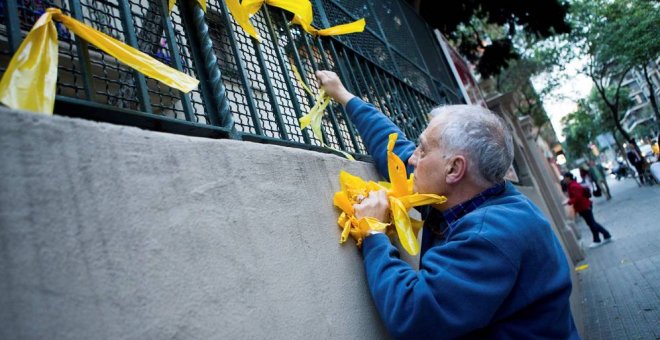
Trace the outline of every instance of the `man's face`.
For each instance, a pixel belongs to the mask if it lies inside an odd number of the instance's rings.
[[[414,191],[417,193],[446,195],[446,183],[445,174],[447,159],[445,155],[443,147],[439,145],[437,137],[441,123],[438,119],[434,119],[425,130],[420,137],[420,141],[419,145],[409,160],[409,163],[415,168],[414,173]]]

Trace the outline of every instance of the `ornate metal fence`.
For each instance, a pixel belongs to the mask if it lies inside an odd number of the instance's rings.
[[[4,72],[10,58],[34,23],[47,7],[59,7],[65,13],[154,57],[171,66],[200,79],[200,86],[186,95],[144,76],[73,36],[66,28],[58,25],[59,47],[59,64],[55,113],[190,135],[233,138],[276,143],[321,150],[321,143],[309,131],[300,129],[298,119],[314,105],[313,99],[295,81],[292,66],[297,68],[306,82],[317,88],[314,70],[329,69],[338,73],[350,91],[372,103],[392,119],[411,139],[416,139],[427,122],[426,114],[434,106],[445,103],[461,103],[462,99],[445,59],[430,29],[406,4],[396,0],[314,0],[315,24],[325,27],[365,17],[368,25],[364,32],[331,38],[315,38],[288,23],[290,15],[282,10],[266,6],[251,19],[262,36],[261,44],[249,37],[234,21],[223,0],[208,0],[206,14],[193,0],[179,0],[173,12],[168,15],[167,0],[1,0],[0,5],[0,71]],[[365,154],[364,146],[340,105],[329,105],[321,125],[326,145],[357,155]]]

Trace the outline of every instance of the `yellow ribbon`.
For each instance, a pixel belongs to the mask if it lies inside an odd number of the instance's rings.
[[[291,23],[300,25],[308,34],[325,36],[346,34],[360,32],[364,31],[366,22],[363,18],[350,23],[338,25],[324,29],[317,29],[312,26],[313,18],[313,11],[311,2],[308,0],[245,0],[239,3],[239,0],[226,0],[227,7],[236,22],[244,31],[255,39],[260,41],[260,38],[256,30],[249,20],[264,4],[283,9],[294,14],[293,19]]]
[[[12,108],[48,114],[52,114],[55,102],[58,58],[58,43],[57,30],[52,20],[58,20],[78,37],[92,44],[134,69],[169,86],[187,93],[198,86],[198,80],[168,66],[146,54],[90,27],[62,13],[58,8],[48,8],[44,14],[39,18],[12,58],[0,82],[0,102]]]
[[[394,133],[389,135],[389,140],[387,148],[388,164],[388,170],[391,183],[365,181],[344,171],[340,171],[340,179],[341,191],[334,193],[333,204],[343,211],[338,220],[339,227],[343,229],[340,239],[340,243],[344,243],[350,234],[356,239],[359,246],[370,230],[389,230],[389,225],[372,218],[366,218],[356,219],[354,212],[353,205],[358,203],[358,196],[367,197],[371,191],[386,189],[390,205],[391,215],[395,230],[404,249],[411,255],[419,254],[420,247],[417,235],[423,225],[423,221],[412,219],[408,213],[411,208],[418,206],[434,204],[442,204],[446,202],[446,197],[432,194],[419,194],[413,193],[414,176],[412,174],[406,180],[406,171],[403,161],[392,151],[398,136]]]

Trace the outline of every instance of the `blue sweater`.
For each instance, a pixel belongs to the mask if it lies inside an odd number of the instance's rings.
[[[425,227],[418,272],[399,258],[398,252],[385,235],[375,235],[365,238],[363,245],[364,264],[369,287],[376,306],[390,334],[397,338],[408,339],[462,338],[527,339],[545,338],[552,339],[579,339],[571,314],[569,302],[571,287],[569,267],[562,249],[549,224],[537,207],[508,182],[503,193],[489,200],[453,223],[443,239],[439,239]],[[386,145],[389,133],[398,132],[399,137],[394,150],[405,163],[416,148],[391,121],[371,105],[355,97],[346,106],[348,114],[358,130],[380,173],[387,179]]]

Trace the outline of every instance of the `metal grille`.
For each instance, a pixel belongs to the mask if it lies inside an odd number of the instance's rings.
[[[373,7],[381,27],[387,40],[400,54],[404,55],[412,62],[424,68],[425,68],[418,49],[417,38],[413,36],[408,24],[405,14],[400,8],[398,0],[382,0],[374,1]]]
[[[416,140],[428,122],[427,113],[437,104],[462,102],[443,57],[427,25],[399,0],[368,1],[362,0],[313,0],[316,26],[323,27],[345,23],[363,17],[367,19],[367,28],[364,33],[328,38],[316,38],[289,24],[290,14],[267,5],[251,19],[261,38],[260,44],[251,38],[237,25],[221,0],[208,0],[206,14],[192,1],[179,1],[171,14],[166,13],[166,0],[85,0],[51,1],[3,0],[0,4],[0,70],[4,71],[13,50],[47,7],[59,7],[67,14],[154,57],[167,65],[200,79],[200,87],[185,94],[146,77],[85,42],[77,40],[61,24],[57,24],[60,43],[60,56],[57,91],[57,102],[119,113],[93,116],[97,119],[187,134],[231,137],[277,143],[320,150],[325,145],[357,155],[367,154],[363,143],[342,107],[334,103],[328,107],[322,121],[322,140],[318,140],[309,129],[301,130],[298,120],[314,106],[314,98],[306,93],[296,81],[292,70],[295,65],[311,89],[319,89],[314,72],[320,69],[332,70],[338,73],[349,90],[374,105],[397,124],[409,138]]]

